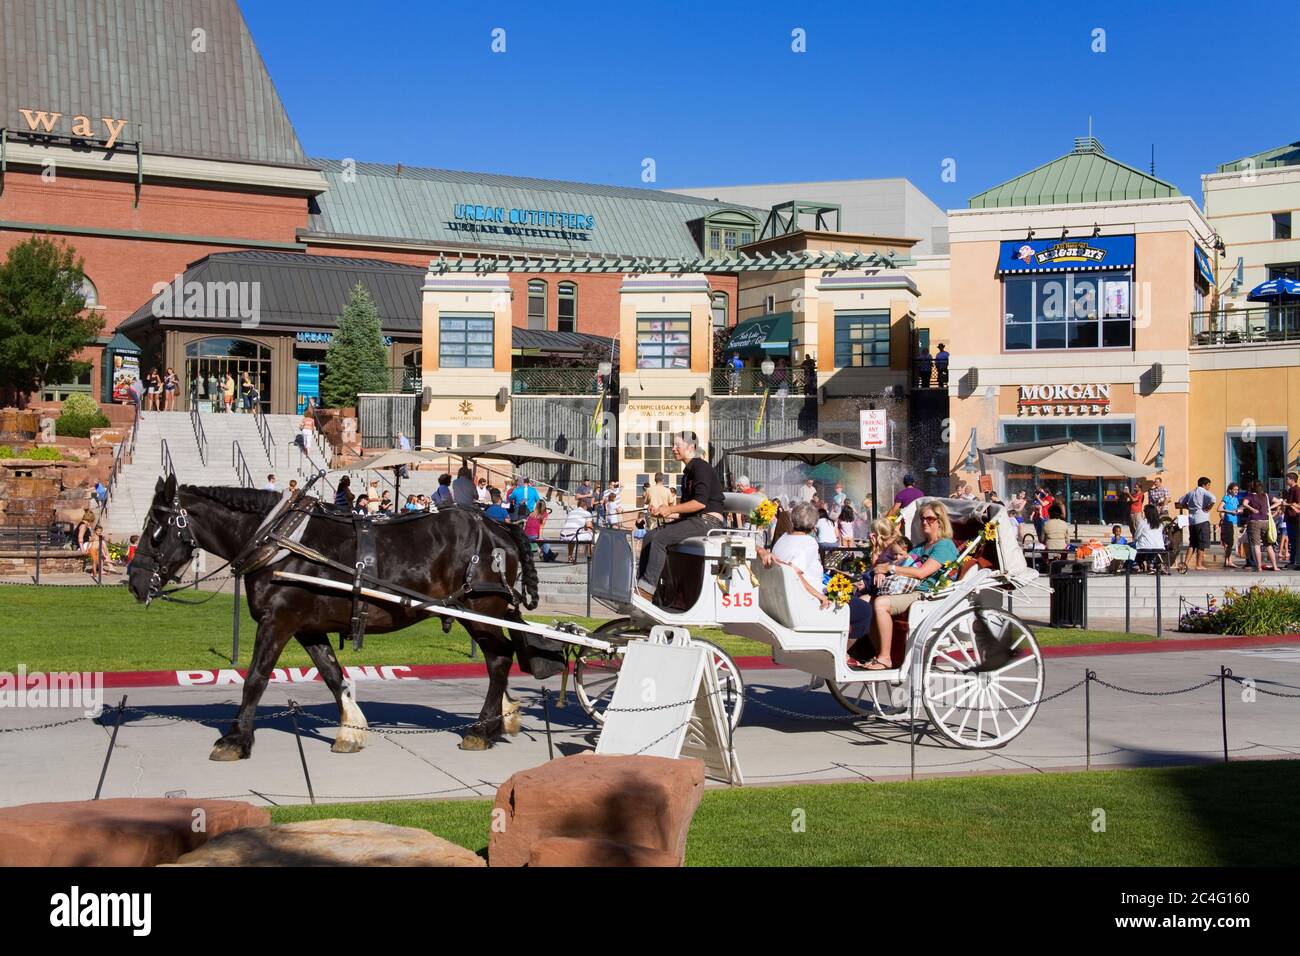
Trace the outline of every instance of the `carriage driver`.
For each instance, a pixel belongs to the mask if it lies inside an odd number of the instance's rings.
[[[662,518],[681,517],[649,532],[644,539],[639,561],[637,589],[644,598],[651,601],[667,559],[668,547],[691,537],[703,535],[712,529],[722,527],[724,523],[724,506],[722,488],[715,471],[708,461],[699,456],[697,435],[693,432],[685,431],[674,436],[672,451],[674,458],[685,464],[681,497],[678,503],[660,505],[649,509],[650,515]]]

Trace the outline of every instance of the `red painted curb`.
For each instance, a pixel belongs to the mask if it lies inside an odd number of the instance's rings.
[[[1300,634],[1241,637],[1221,637],[1102,643],[1046,647],[1041,650],[1045,658],[1175,652],[1266,646],[1290,643],[1300,644]],[[237,686],[243,683],[247,669],[215,669],[109,672],[103,674],[103,687],[122,688],[164,686]],[[381,665],[345,666],[344,670],[352,680],[431,680],[484,677],[483,663],[430,665]],[[272,683],[302,683],[320,681],[315,668],[309,667],[276,668]],[[785,665],[775,663],[770,657],[745,656],[734,659],[742,670],[784,669]],[[511,676],[525,676],[516,664],[511,670]]]

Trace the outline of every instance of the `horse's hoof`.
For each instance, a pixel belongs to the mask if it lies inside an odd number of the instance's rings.
[[[361,751],[365,745],[359,740],[346,738],[340,735],[334,742],[331,748],[331,752],[336,753],[353,753]]]
[[[229,744],[220,742],[213,747],[208,758],[213,761],[238,761],[246,756],[241,750],[238,744]]]
[[[490,748],[490,742],[484,737],[470,735],[462,738],[458,748],[465,751],[484,751]]]

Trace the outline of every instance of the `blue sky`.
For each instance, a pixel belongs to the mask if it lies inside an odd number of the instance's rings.
[[[636,186],[642,186],[642,160],[654,159],[658,188],[830,179],[906,176],[944,208],[962,207],[971,195],[1066,152],[1089,123],[1112,157],[1146,170],[1155,144],[1156,173],[1201,202],[1200,175],[1221,162],[1300,139],[1294,45],[1300,30],[1300,2],[1216,4],[1198,2],[984,3],[935,2],[861,3],[449,3],[400,0],[239,0],[308,155]],[[792,52],[794,29],[805,30],[807,52]],[[505,30],[505,53],[492,52],[492,31]],[[945,159],[955,160],[956,182],[941,179]],[[1105,52],[1092,52],[1095,29],[1104,30]]]

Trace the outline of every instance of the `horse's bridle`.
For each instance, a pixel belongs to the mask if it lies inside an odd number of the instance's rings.
[[[161,595],[164,583],[162,557],[158,550],[167,527],[177,527],[179,542],[186,552],[179,565],[182,569],[200,547],[193,532],[187,511],[181,506],[177,495],[170,506],[157,506],[151,510],[151,518],[154,511],[161,511],[168,514],[166,523],[156,522],[157,526],[148,537],[149,549],[138,548],[132,562],[151,573],[146,603]],[[167,582],[181,583],[180,572],[167,576]]]

